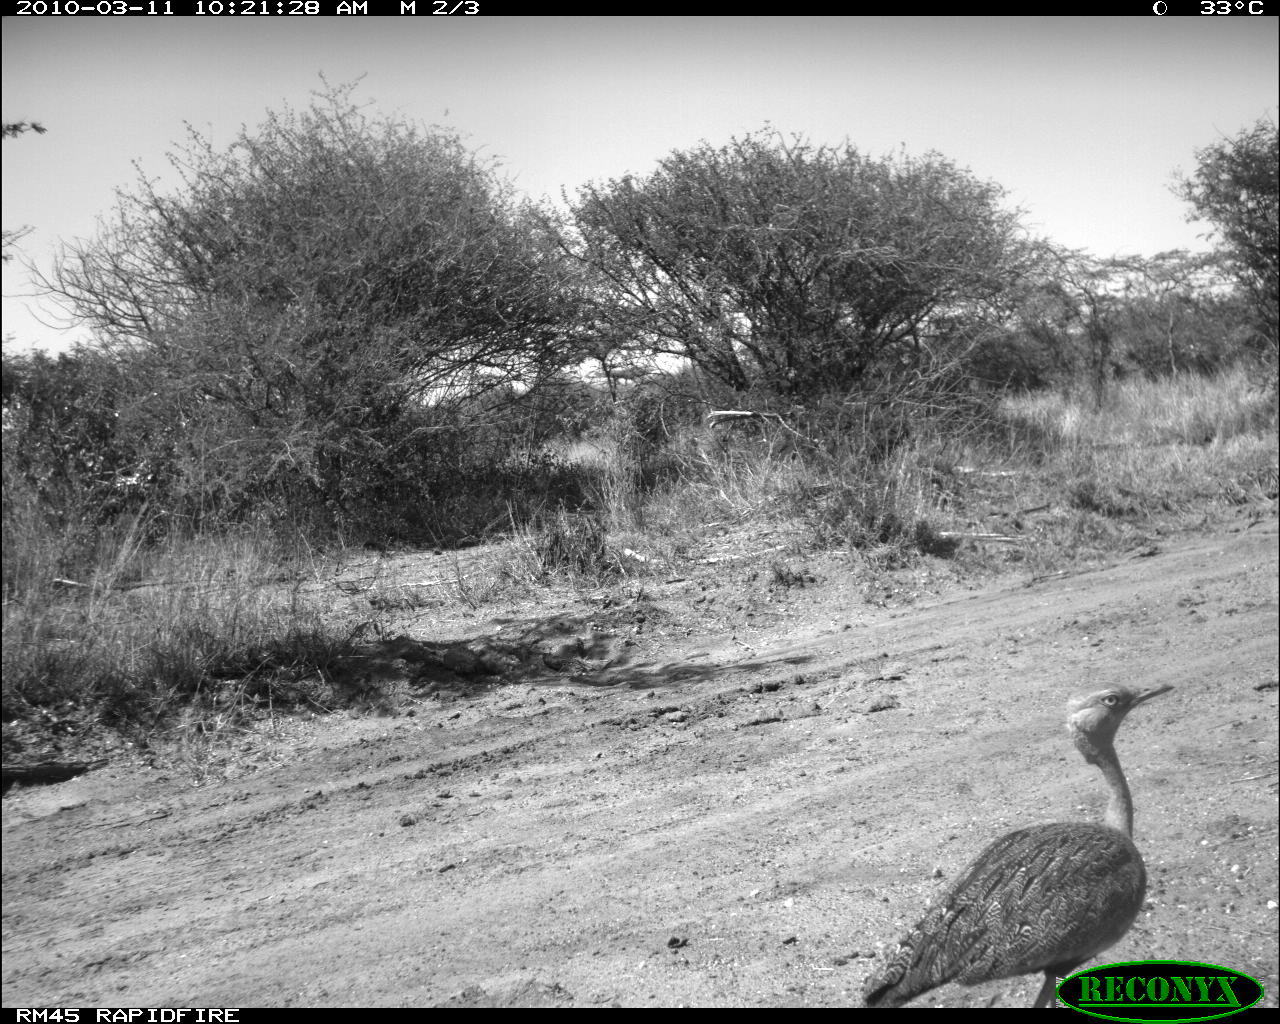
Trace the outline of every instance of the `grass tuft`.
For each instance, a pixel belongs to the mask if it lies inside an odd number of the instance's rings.
[[[794,423],[782,416],[679,429],[662,441],[627,437],[623,425],[559,454],[556,465],[570,466],[586,497],[580,509],[557,505],[508,522],[500,542],[454,554],[452,576],[428,580],[408,571],[356,586],[369,618],[355,618],[349,601],[339,610],[322,566],[305,544],[251,528],[163,539],[145,511],[100,529],[53,515],[6,473],[3,524],[3,733],[5,762],[56,756],[82,762],[122,746],[175,745],[199,776],[224,770],[230,738],[263,721],[278,729],[292,711],[383,707],[379,687],[349,667],[369,628],[382,637],[392,617],[453,605],[476,611],[553,584],[611,586],[621,578],[666,574],[713,539],[747,534],[768,524],[790,527],[787,555],[767,563],[769,586],[779,591],[815,583],[807,564],[817,550],[848,550],[865,581],[938,559],[956,576],[1010,568],[1034,574],[1117,556],[1162,535],[1232,516],[1277,514],[1276,394],[1237,369],[1219,376],[1117,383],[1099,407],[1090,397],[1050,392],[986,399],[964,395],[871,417],[837,404]]]

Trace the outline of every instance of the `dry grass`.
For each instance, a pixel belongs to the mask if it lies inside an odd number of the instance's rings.
[[[1277,448],[1275,399],[1240,370],[1219,376],[1117,385],[1101,408],[1072,396],[1041,394],[1006,399],[985,415],[917,431],[888,447],[846,428],[818,438],[770,424],[732,433],[693,430],[658,452],[615,438],[566,453],[591,480],[591,509],[573,513],[557,507],[511,527],[501,543],[454,556],[452,575],[425,588],[421,579],[380,578],[368,594],[370,609],[359,622],[318,580],[322,563],[255,530],[146,543],[146,520],[123,520],[107,531],[54,529],[7,487],[4,520],[3,682],[6,761],[40,749],[84,759],[100,744],[165,736],[198,773],[213,763],[220,742],[250,720],[288,708],[332,709],[362,697],[344,690],[339,663],[372,631],[403,610],[458,604],[472,610],[504,603],[556,581],[577,589],[667,571],[707,538],[769,522],[804,526],[794,554],[833,548],[856,552],[868,579],[938,557],[962,574],[1016,567],[1035,574],[1118,554],[1171,531],[1200,525],[1243,508],[1275,515]],[[797,582],[781,561],[771,569],[781,586]]]
[[[1038,572],[1128,549],[1147,536],[1225,513],[1243,503],[1274,500],[1276,451],[1274,398],[1241,368],[1213,377],[1182,376],[1161,380],[1116,383],[1099,409],[1090,394],[1042,393],[1006,398],[984,415],[947,419],[942,427],[920,431],[886,452],[876,441],[848,428],[814,439],[766,422],[738,430],[697,430],[675,439],[665,454],[676,470],[657,486],[641,487],[646,468],[628,464],[623,443],[583,444],[575,456],[597,475],[595,498],[613,546],[630,546],[669,563],[709,531],[771,520],[804,522],[810,547],[854,550],[868,569],[894,569],[924,555],[948,556],[978,570],[1019,562]],[[1002,536],[1017,544],[983,543],[983,536]]]
[[[645,493],[642,513],[629,521],[651,547],[663,540],[690,547],[710,523],[720,527],[769,520],[805,522],[810,547],[854,549],[869,570],[900,568],[923,555],[947,556],[977,570],[1022,562],[1034,573],[1127,550],[1147,537],[1225,515],[1244,504],[1274,511],[1277,450],[1275,397],[1241,369],[1210,378],[1185,376],[1159,381],[1116,384],[1101,409],[1088,397],[1040,394],[1004,399],[989,415],[947,419],[943,427],[922,430],[887,452],[852,431],[800,444],[783,430],[764,426],[733,436],[701,434],[676,441],[680,472],[675,480]],[[994,544],[981,537],[998,536],[1017,543]],[[617,508],[613,521],[626,521],[625,509]]]
[[[1184,374],[1156,381],[1131,380],[1114,385],[1100,409],[1088,397],[1050,392],[1007,398],[1000,409],[1014,441],[1021,439],[1042,450],[1105,445],[1123,447],[1180,444],[1201,445],[1274,429],[1275,409],[1271,391],[1261,386],[1241,367],[1210,378]]]
[[[158,732],[183,742],[245,722],[260,710],[294,707],[323,700],[325,672],[348,646],[349,627],[328,617],[319,601],[304,593],[295,570],[272,539],[246,532],[216,538],[172,539],[155,546],[142,544],[143,523],[132,519],[103,534],[75,565],[59,554],[56,533],[42,527],[37,517],[6,521],[3,621],[3,689],[5,713],[5,760],[20,758],[32,737],[24,735],[23,722],[37,731],[46,752],[84,759],[100,736],[94,726],[106,723],[116,735],[144,745]]]
[[[1045,393],[1005,400],[1000,410],[1009,433],[1010,466],[1016,470],[1024,491],[1015,501],[1021,507],[1047,507],[1035,520],[1018,555],[1034,571],[1046,571],[1124,551],[1164,533],[1213,520],[1246,505],[1275,514],[1277,446],[1274,394],[1238,369],[1210,378],[1184,376],[1153,382],[1128,382],[1115,386],[1100,409],[1090,400]]]

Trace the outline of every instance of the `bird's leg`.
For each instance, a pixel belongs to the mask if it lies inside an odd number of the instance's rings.
[[[1045,972],[1045,980],[1037,997],[1033,1004],[1033,1008],[1048,1007],[1057,1007],[1056,990],[1057,981],[1056,972],[1050,970]]]

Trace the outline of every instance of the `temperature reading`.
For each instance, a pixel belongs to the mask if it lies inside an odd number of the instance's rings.
[[[1263,0],[1201,0],[1200,9],[1202,14],[1211,15],[1225,15],[1233,12],[1246,13],[1253,15],[1260,15],[1264,13],[1264,7]],[[1157,4],[1158,8],[1165,4]]]

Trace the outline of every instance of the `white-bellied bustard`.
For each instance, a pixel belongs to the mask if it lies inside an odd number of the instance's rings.
[[[866,983],[864,994],[867,1006],[897,1006],[951,980],[967,985],[1041,971],[1046,978],[1033,1006],[1054,1005],[1056,981],[1117,942],[1129,929],[1142,906],[1146,883],[1145,866],[1132,838],[1133,811],[1130,792],[1114,749],[1114,736],[1130,709],[1173,688],[1165,685],[1138,691],[1115,685],[1076,702],[1066,722],[1076,746],[1087,762],[1100,768],[1112,792],[1103,823],[1053,823],[1012,832],[993,842],[907,935]]]

